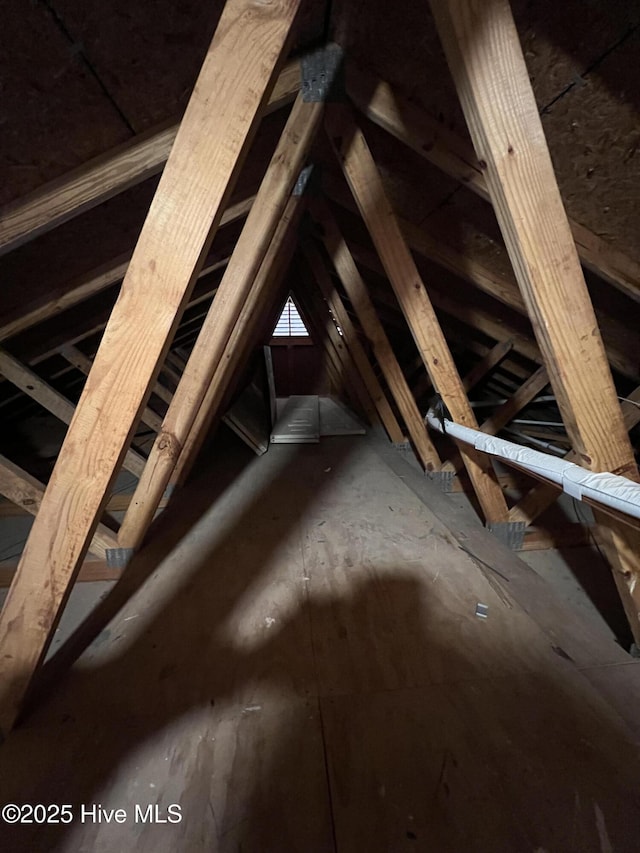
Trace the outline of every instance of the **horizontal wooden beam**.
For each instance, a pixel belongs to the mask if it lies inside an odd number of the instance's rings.
[[[114,582],[119,580],[124,569],[111,567],[103,560],[89,558],[82,563],[76,582]],[[2,562],[0,565],[0,588],[8,588],[11,584],[19,566],[17,562]]]
[[[155,175],[162,171],[172,148],[180,125],[175,123],[151,131],[133,139],[25,196],[5,206],[0,212],[0,255],[11,250]],[[273,111],[293,101],[300,87],[299,62],[291,61],[283,69],[271,93],[265,113]]]

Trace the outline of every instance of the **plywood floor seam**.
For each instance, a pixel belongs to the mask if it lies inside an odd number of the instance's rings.
[[[0,797],[3,802],[57,800],[133,810],[136,805],[180,805],[183,820],[177,825],[126,823],[38,827],[0,827],[0,847],[9,850],[218,852],[225,853],[373,853],[465,851],[638,851],[636,827],[640,816],[638,733],[608,699],[639,671],[583,646],[583,657],[563,639],[573,661],[554,652],[549,632],[511,593],[517,577],[497,587],[451,534],[462,529],[456,516],[449,527],[394,474],[366,438],[340,437],[301,447],[280,444],[258,459],[230,438],[179,505],[166,509],[157,537],[130,565],[132,593],[49,699],[31,714],[0,750]],[[474,615],[479,601],[489,607],[487,620]],[[223,494],[210,500],[215,484]]]

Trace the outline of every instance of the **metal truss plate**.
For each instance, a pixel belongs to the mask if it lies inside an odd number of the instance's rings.
[[[434,471],[427,474],[428,478],[438,485],[441,490],[445,493],[451,493],[453,490],[453,484],[455,476],[455,472],[444,471]]]
[[[526,527],[525,522],[496,522],[488,525],[488,529],[502,542],[512,550],[520,550],[523,544]]]
[[[108,567],[113,568],[125,568],[135,553],[133,548],[113,548],[111,549],[105,549],[106,562]]]
[[[344,70],[343,68],[344,52],[338,45],[333,43],[308,53],[301,58],[302,91],[303,101],[308,102],[336,102],[345,100]]]

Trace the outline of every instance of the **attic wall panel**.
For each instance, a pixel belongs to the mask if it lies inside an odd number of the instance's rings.
[[[43,4],[16,0],[6,0],[2,5],[2,27],[0,33],[0,78],[2,82],[2,115],[0,122],[0,205],[24,194],[130,137],[129,131],[90,73],[81,63],[72,45],[61,31]]]
[[[68,26],[85,45],[95,67],[137,133],[163,121],[180,116],[185,108],[224,4],[224,0],[156,0],[152,3],[132,3],[128,0],[114,0],[107,4],[100,0],[55,0],[56,7]],[[297,22],[293,45],[318,38],[322,30],[324,15],[324,0],[307,0]]]
[[[513,6],[536,99],[540,110],[560,98],[542,119],[568,214],[636,258],[640,257],[640,211],[636,200],[640,166],[640,138],[638,134],[638,103],[637,60],[640,36],[638,32],[616,48],[618,43],[640,19],[638,6],[621,0],[594,0],[588,3],[559,3],[555,0],[514,0]],[[425,6],[410,0],[399,0],[391,5],[381,0],[336,0],[333,17],[334,37],[355,57],[466,139],[469,137],[432,19]],[[580,75],[586,75],[586,83],[581,82]]]
[[[637,32],[599,65],[597,69],[558,101],[544,117],[544,127],[549,139],[555,169],[569,215],[590,228],[609,242],[636,258],[640,257],[640,203],[638,193],[640,182],[640,102],[638,66],[640,51],[640,31]]]

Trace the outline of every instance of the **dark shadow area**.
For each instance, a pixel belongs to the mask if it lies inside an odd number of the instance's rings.
[[[445,576],[439,583],[396,561],[367,564],[339,558],[339,539],[354,515],[321,502],[333,475],[355,483],[358,439],[334,439],[320,445],[278,449],[252,463],[244,448],[229,445],[161,518],[156,537],[131,564],[122,582],[128,594],[114,592],[102,603],[94,630],[129,601],[129,622],[114,619],[77,667],[60,680],[54,693],[31,712],[0,750],[0,801],[42,803],[101,804],[108,808],[181,804],[181,824],[127,827],[86,826],[78,848],[78,825],[0,826],[0,845],[6,851],[102,850],[239,851],[246,853],[320,853],[326,851],[518,851],[536,849],[602,853],[604,841],[617,851],[636,853],[639,804],[636,757],[620,720],[598,699],[567,659],[520,650],[512,664],[497,633],[479,647],[470,642],[456,612],[456,585]],[[363,523],[353,536],[394,536],[392,523],[377,532]],[[307,549],[290,539],[305,518]],[[206,520],[213,492],[223,509]],[[251,608],[266,599],[270,606],[257,614]],[[190,530],[187,548],[179,544]],[[487,632],[499,630],[488,619]]]

